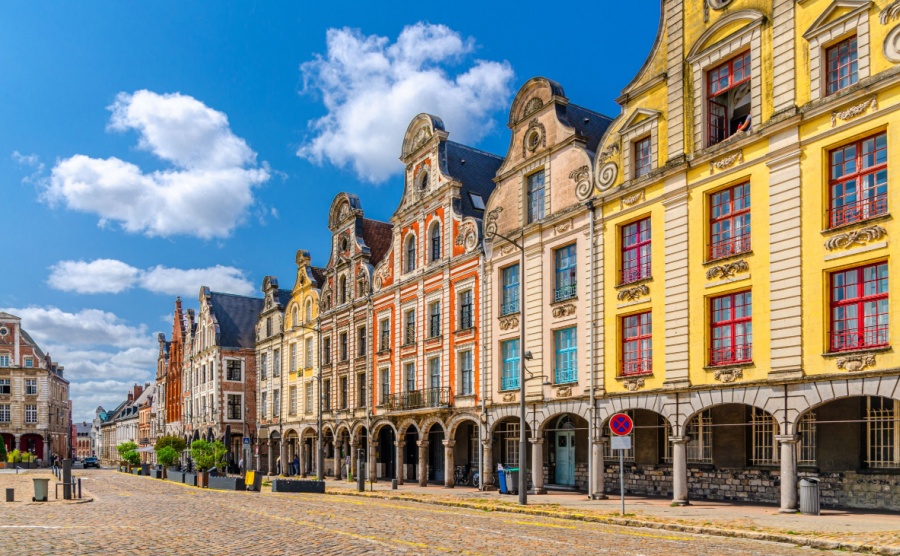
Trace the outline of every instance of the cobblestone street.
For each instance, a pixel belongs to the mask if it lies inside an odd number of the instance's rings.
[[[61,502],[31,503],[31,478],[38,474],[0,475],[0,488],[16,487],[16,503],[3,505],[2,544],[28,554],[389,554],[404,553],[515,554],[720,555],[725,553],[763,555],[797,554],[802,549],[791,545],[584,523],[552,518],[425,505],[418,503],[333,495],[303,495],[207,491],[163,481],[106,471],[78,471],[91,502],[78,504]]]

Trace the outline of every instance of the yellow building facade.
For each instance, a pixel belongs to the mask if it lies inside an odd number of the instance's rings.
[[[594,203],[602,209],[595,232],[602,295],[592,310],[598,319],[593,365],[602,371],[603,396],[598,405],[599,433],[609,435],[606,419],[618,411],[630,412],[637,426],[625,469],[630,493],[671,494],[677,504],[698,497],[780,503],[783,512],[797,508],[797,477],[814,476],[822,481],[824,505],[900,508],[900,481],[890,472],[900,467],[900,361],[892,346],[891,315],[896,314],[900,271],[892,261],[891,237],[900,232],[891,215],[894,192],[889,180],[898,157],[900,2],[859,0],[663,0],[658,38],[643,68],[617,99],[623,109],[600,143],[594,163]],[[601,459],[593,471],[599,484],[618,485],[619,468]]]

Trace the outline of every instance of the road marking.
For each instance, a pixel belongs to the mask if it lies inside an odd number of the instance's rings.
[[[560,525],[556,524],[535,522],[523,521],[518,521],[504,520],[504,523],[534,526],[547,527],[555,528],[572,529],[576,529],[576,527],[572,525]]]

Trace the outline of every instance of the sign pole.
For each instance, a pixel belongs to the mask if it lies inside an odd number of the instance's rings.
[[[632,448],[631,439],[628,435],[632,432],[633,426],[633,421],[626,413],[617,413],[611,417],[609,423],[610,429],[613,434],[611,440],[613,449],[618,450],[619,456],[620,494],[621,499],[622,515],[625,516],[625,510],[624,451]]]
[[[623,517],[625,514],[625,510],[624,473],[624,450],[620,449],[619,452],[619,461],[620,465],[619,469],[620,481],[620,489],[621,499],[622,513]]]

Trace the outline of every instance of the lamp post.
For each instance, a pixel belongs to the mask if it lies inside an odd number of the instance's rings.
[[[315,376],[318,384],[317,425],[316,458],[316,481],[324,481],[323,434],[323,421],[322,406],[323,402],[322,381],[322,356],[322,337],[322,330],[317,327],[308,325],[294,324],[293,329],[301,328],[315,332],[317,336],[318,365],[319,369]]]
[[[525,309],[524,290],[525,264],[524,231],[520,239],[521,243],[515,241],[498,233],[489,227],[482,242],[486,259],[492,258],[494,236],[499,237],[519,249],[520,253],[519,292],[520,315],[519,322],[519,349],[520,353],[519,364],[520,427],[519,432],[519,470],[518,501],[520,505],[527,505],[527,490],[526,469],[527,459],[526,418],[525,391],[525,372],[524,361],[526,357],[530,359],[530,353],[524,350],[525,343],[524,324]]]

